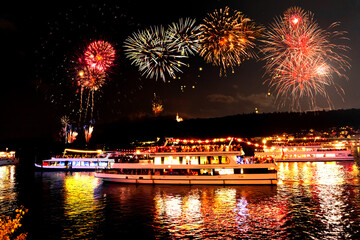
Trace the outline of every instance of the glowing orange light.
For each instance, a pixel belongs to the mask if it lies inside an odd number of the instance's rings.
[[[299,17],[295,16],[293,16],[291,20],[291,21],[293,25],[297,25],[298,24],[300,20]]]

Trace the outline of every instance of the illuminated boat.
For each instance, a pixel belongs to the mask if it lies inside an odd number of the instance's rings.
[[[328,144],[314,145],[286,145],[266,147],[259,151],[255,151],[255,158],[264,159],[270,158],[275,160],[276,162],[309,161],[353,161],[354,157],[352,154],[351,150],[347,148],[344,144],[338,143],[326,143]]]
[[[245,158],[241,147],[229,144],[225,145],[225,141],[220,140],[216,142],[210,140],[206,143],[198,141],[177,140],[173,140],[171,145],[153,148],[146,151],[139,151],[122,159],[121,158],[108,169],[101,170],[96,172],[95,176],[102,179],[105,182],[132,183],[133,184],[183,184],[187,185],[200,184],[234,185],[239,184],[277,184],[277,175],[276,164],[273,162],[254,162],[249,158]]]
[[[15,153],[17,152],[13,151],[2,151],[4,152],[0,152],[0,166],[8,165],[12,165],[18,163],[18,158],[15,157]]]
[[[112,157],[111,153],[105,153],[101,150],[83,150],[69,149],[65,149],[65,150],[62,156],[57,156],[50,159],[42,160],[41,163],[35,163],[35,167],[38,169],[47,170],[57,170],[78,171],[84,171],[88,170],[93,171],[99,169],[108,168],[115,161]]]

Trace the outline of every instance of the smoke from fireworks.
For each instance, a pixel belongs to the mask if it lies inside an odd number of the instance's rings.
[[[220,10],[208,15],[208,17],[204,19],[204,23],[201,25],[200,30],[202,33],[200,37],[200,49],[199,53],[205,60],[207,62],[220,67],[220,75],[226,75],[226,71],[229,67],[233,70],[233,66],[239,66],[245,59],[254,58],[256,57],[255,48],[255,40],[260,34],[262,28],[255,25],[255,23],[240,12],[235,10],[231,12],[227,6],[224,10],[220,9]]]
[[[89,67],[90,67],[99,71],[104,71],[112,65],[115,58],[115,51],[113,47],[112,47],[110,43],[103,41],[99,40],[101,41],[95,41],[90,44],[87,49],[85,53],[85,60]]]
[[[180,54],[175,46],[171,42],[171,37],[165,32],[163,27],[160,26],[133,33],[132,36],[127,38],[124,43],[126,57],[130,59],[134,65],[138,67],[139,71],[148,78],[155,78],[156,80],[160,77],[164,82],[167,74],[172,78],[176,77],[175,72],[182,72],[180,67],[186,64],[180,61],[180,60],[186,56]]]
[[[348,47],[344,45],[338,45],[332,40],[344,40],[345,31],[335,31],[334,28],[338,26],[338,23],[334,23],[326,30],[321,29],[315,21],[311,12],[307,12],[297,7],[292,7],[285,12],[283,17],[277,18],[270,26],[268,30],[265,34],[264,44],[262,51],[265,55],[264,59],[266,63],[265,69],[270,78],[268,81],[270,89],[276,92],[276,101],[279,101],[284,106],[290,97],[290,105],[294,108],[301,109],[301,99],[307,98],[310,108],[315,108],[316,104],[315,97],[319,94],[325,98],[331,107],[330,98],[327,93],[327,87],[334,86],[339,93],[344,91],[333,81],[333,76],[345,77],[345,71],[351,67],[345,54]]]

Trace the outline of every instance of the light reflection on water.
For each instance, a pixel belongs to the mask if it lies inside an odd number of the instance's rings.
[[[97,210],[101,208],[98,200],[94,196],[94,190],[100,185],[100,180],[90,175],[83,175],[80,173],[73,173],[73,174],[65,176],[64,181],[64,211],[65,225],[63,226],[66,232],[64,235],[74,238],[81,238],[95,236],[97,235],[96,231],[102,216]]]
[[[16,201],[18,195],[16,191],[14,191],[15,185],[15,166],[0,166],[0,206],[1,212],[7,212],[13,210],[17,207],[12,205],[12,203]]]
[[[206,186],[138,185],[104,184],[91,173],[39,172],[32,175],[33,179],[28,179],[17,173],[18,166],[10,166],[0,167],[0,214],[12,211],[14,205],[23,205],[30,210],[24,227],[32,239],[114,239],[113,235],[123,239],[143,238],[148,239],[260,239],[358,239],[360,234],[359,168],[354,162],[337,163],[333,162],[308,162],[286,163],[279,163],[278,176],[280,180],[277,186],[258,185],[234,186]]]

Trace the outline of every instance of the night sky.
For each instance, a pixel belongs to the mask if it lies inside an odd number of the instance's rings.
[[[132,33],[152,26],[167,25],[186,17],[195,18],[199,24],[207,14],[226,6],[240,11],[257,23],[267,26],[291,6],[298,6],[313,13],[319,25],[324,29],[334,22],[339,21],[341,30],[347,31],[347,45],[352,49],[347,53],[351,60],[352,69],[347,72],[348,80],[333,78],[345,92],[343,99],[330,87],[328,92],[335,109],[360,108],[360,83],[358,79],[360,68],[359,44],[360,36],[360,1],[342,1],[338,0],[318,1],[287,1],[283,0],[269,1],[261,0],[245,1],[95,1],[50,1],[46,3],[8,1],[2,5],[0,18],[1,48],[2,61],[1,68],[1,99],[0,140],[12,138],[27,138],[53,135],[60,131],[60,118],[66,114],[75,120],[79,106],[76,89],[73,84],[76,73],[73,67],[90,41],[103,40],[110,42],[116,50],[116,61],[108,75],[106,84],[97,92],[94,110],[95,121],[99,124],[110,123],[122,118],[136,119],[153,115],[151,107],[154,92],[162,101],[164,110],[161,114],[175,117],[177,113],[184,118],[212,118],[254,112],[256,107],[259,112],[289,111],[289,108],[280,108],[275,104],[272,95],[268,97],[268,87],[265,83],[264,64],[261,60],[248,60],[237,67],[225,77],[219,77],[219,68],[207,63],[199,56],[193,56],[185,61],[188,67],[182,68],[183,72],[177,75],[177,79],[170,78],[165,81],[144,78],[124,55],[123,41]],[[319,101],[319,108],[328,108]]]

